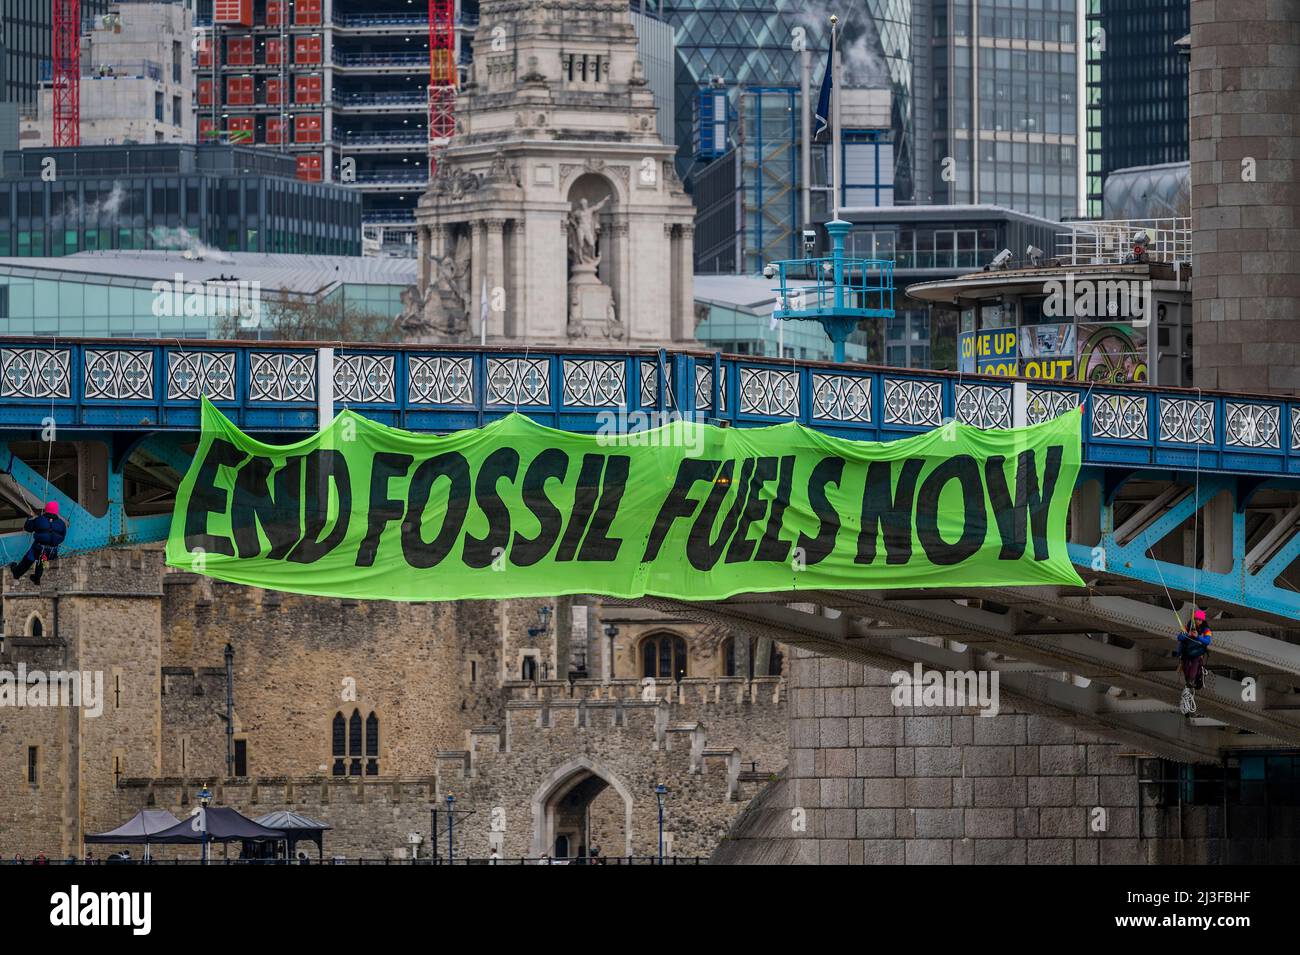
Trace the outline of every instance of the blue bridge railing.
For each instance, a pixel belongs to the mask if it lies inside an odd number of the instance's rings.
[[[199,424],[199,395],[205,395],[246,430],[289,433],[315,430],[322,420],[345,406],[387,424],[419,431],[444,432],[476,426],[518,410],[546,425],[581,432],[654,426],[657,412],[745,428],[795,420],[828,433],[861,440],[892,440],[956,421],[988,429],[1041,422],[1082,404],[1084,460],[1091,465],[1205,471],[1266,476],[1300,475],[1300,399],[1130,385],[1094,385],[712,354],[694,351],[460,348],[354,345],[325,348],[305,343],[0,338],[0,432],[38,432],[51,418],[63,431],[192,432]]]

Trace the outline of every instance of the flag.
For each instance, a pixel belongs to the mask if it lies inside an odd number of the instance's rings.
[[[828,58],[824,73],[816,108],[813,138],[817,140],[830,125],[832,106],[831,102],[833,77],[833,51],[828,51]]]

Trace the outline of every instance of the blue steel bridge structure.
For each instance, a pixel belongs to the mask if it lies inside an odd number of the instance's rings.
[[[176,487],[190,462],[204,394],[241,428],[270,442],[297,440],[347,408],[397,428],[440,433],[474,427],[518,410],[555,429],[595,433],[616,414],[651,425],[665,412],[736,428],[796,421],[828,434],[868,441],[893,441],[956,421],[986,429],[1037,423],[1082,405],[1084,464],[1071,503],[1070,550],[1086,587],[995,587],[974,591],[912,590],[756,594],[704,605],[649,598],[638,602],[873,665],[999,670],[1002,690],[1019,706],[1127,739],[1148,752],[1191,761],[1218,761],[1230,752],[1300,746],[1300,513],[1300,399],[1167,388],[1034,381],[672,350],[526,349],[158,340],[7,338],[0,343],[0,542],[9,561],[24,547],[21,520],[38,501],[56,499],[70,522],[65,554],[165,539]],[[1176,712],[1182,684],[1172,653],[1177,613],[1186,619],[1194,602],[1210,611],[1216,639],[1210,680],[1194,720]]]

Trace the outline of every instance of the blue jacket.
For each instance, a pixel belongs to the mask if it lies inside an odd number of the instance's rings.
[[[38,545],[50,551],[56,550],[66,537],[67,529],[66,523],[58,516],[46,514],[41,514],[27,520],[24,526],[25,530],[33,535],[33,544]]]
[[[1179,633],[1178,637],[1179,655],[1185,658],[1193,658],[1201,656],[1207,652],[1212,642],[1212,632],[1207,625],[1203,630]]]

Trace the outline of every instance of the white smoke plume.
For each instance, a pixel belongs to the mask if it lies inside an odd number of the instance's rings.
[[[837,3],[832,0],[809,0],[802,5],[800,24],[807,30],[810,46],[826,51],[830,41],[830,18],[834,13],[840,16],[840,40],[839,47],[846,85],[858,88],[880,88],[890,85],[890,78],[874,24],[864,5],[852,3]],[[819,72],[814,71],[814,82],[818,81]]]
[[[126,199],[126,193],[120,182],[114,182],[113,187],[109,194],[98,201],[85,203],[69,198],[60,214],[55,216],[56,221],[61,220],[66,226],[96,223],[101,229],[115,226]]]
[[[234,264],[234,258],[219,249],[209,246],[183,226],[175,228],[156,227],[149,232],[155,248],[162,250],[182,250],[190,258],[228,264]]]

